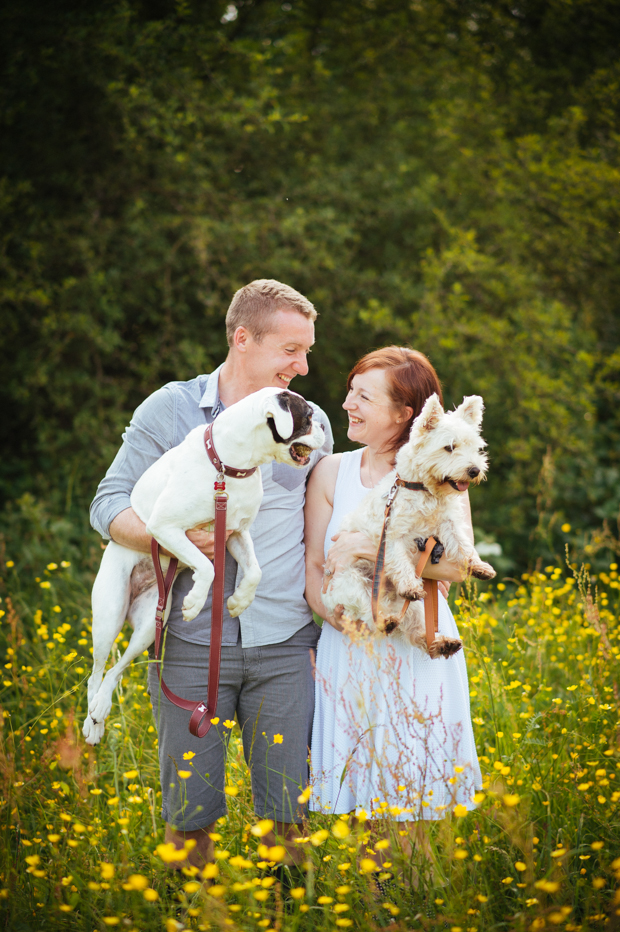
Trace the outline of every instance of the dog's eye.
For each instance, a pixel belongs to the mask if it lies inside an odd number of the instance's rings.
[[[485,448],[482,447],[478,449],[478,453],[480,454],[484,454],[485,452]]]
[[[453,452],[454,448],[454,444],[446,446],[443,448],[448,452]]]

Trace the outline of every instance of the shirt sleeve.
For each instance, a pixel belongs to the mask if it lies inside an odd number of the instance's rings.
[[[123,436],[123,443],[105,477],[99,485],[90,508],[91,526],[106,539],[110,539],[109,528],[115,517],[130,506],[131,493],[138,479],[154,462],[175,445],[176,421],[176,396],[173,386],[167,385],[150,395],[136,410]]]

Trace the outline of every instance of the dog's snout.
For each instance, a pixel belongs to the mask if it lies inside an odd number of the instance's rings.
[[[473,466],[468,469],[468,476],[472,479],[476,478],[479,474],[481,470],[477,467]]]

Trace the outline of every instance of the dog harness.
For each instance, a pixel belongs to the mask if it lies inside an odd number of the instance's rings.
[[[156,611],[155,658],[161,689],[165,696],[175,705],[190,712],[189,729],[194,736],[201,738],[205,736],[210,728],[217,709],[223,624],[224,578],[226,541],[227,496],[225,478],[246,478],[255,473],[257,468],[239,469],[224,465],[216,453],[213,440],[213,425],[209,424],[205,429],[204,442],[207,455],[218,472],[214,487],[215,516],[214,551],[214,570],[210,648],[207,702],[183,699],[170,690],[163,679],[162,661],[160,657],[165,628],[164,615],[168,599],[179,563],[176,557],[171,557],[165,579],[160,560],[160,545],[153,537],[151,541],[151,551],[157,579],[159,597]]]
[[[398,475],[388,495],[384,516],[383,525],[374,568],[371,605],[373,621],[378,628],[379,614],[379,604],[385,580],[385,555],[387,530],[392,506],[400,488],[404,488],[411,491],[428,491],[422,483],[404,481]],[[438,630],[438,589],[436,580],[424,579],[423,584],[425,591],[424,607],[426,639],[429,651]],[[438,541],[433,537],[429,537],[417,564],[416,572],[420,577]],[[398,621],[402,620],[412,600],[405,599]],[[388,634],[398,625],[394,625],[384,632]]]

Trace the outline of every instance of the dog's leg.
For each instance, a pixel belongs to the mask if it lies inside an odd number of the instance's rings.
[[[400,597],[413,602],[424,598],[424,588],[422,580],[417,574],[415,565],[412,560],[412,555],[405,541],[401,537],[394,540],[388,540],[388,546],[386,556],[386,572],[394,584]]]
[[[93,702],[89,707],[89,718],[94,725],[86,739],[87,744],[97,744],[101,739],[105,725],[105,721],[111,711],[113,693],[127,667],[153,643],[155,635],[155,614],[158,596],[157,587],[151,587],[140,594],[132,603],[129,609],[128,618],[134,629],[127,648],[120,659],[106,674]]]
[[[459,563],[466,571],[468,575],[483,580],[488,580],[495,577],[496,573],[491,565],[481,560],[470,539],[465,534],[461,527],[450,521],[441,525],[440,536],[446,547],[446,554],[452,562]]]
[[[371,585],[365,575],[353,565],[340,570],[331,579],[326,593],[322,594],[322,600],[325,606],[329,611],[333,611],[337,605],[344,605],[343,619],[347,622],[356,622],[360,620],[366,624],[369,630],[374,631],[375,627],[372,616],[371,591]]]
[[[214,568],[212,563],[187,537],[184,530],[178,527],[154,521],[152,517],[146,530],[164,547],[172,553],[184,564],[194,570],[193,577],[194,585],[183,601],[182,613],[185,621],[191,621],[198,614],[205,604],[214,576]]]
[[[111,541],[106,548],[93,588],[92,597],[93,620],[92,629],[93,651],[93,668],[88,683],[88,704],[89,710],[95,701],[102,682],[106,663],[115,640],[122,628],[128,612],[130,597],[131,573],[136,565],[143,559],[144,555],[120,546]],[[83,733],[88,743],[97,744],[103,733],[103,726],[93,721],[89,713],[83,725]]]
[[[248,530],[232,533],[227,542],[228,550],[243,571],[243,579],[233,594],[227,601],[228,611],[232,617],[237,617],[250,605],[253,600],[262,575],[255,553],[252,539]]]

